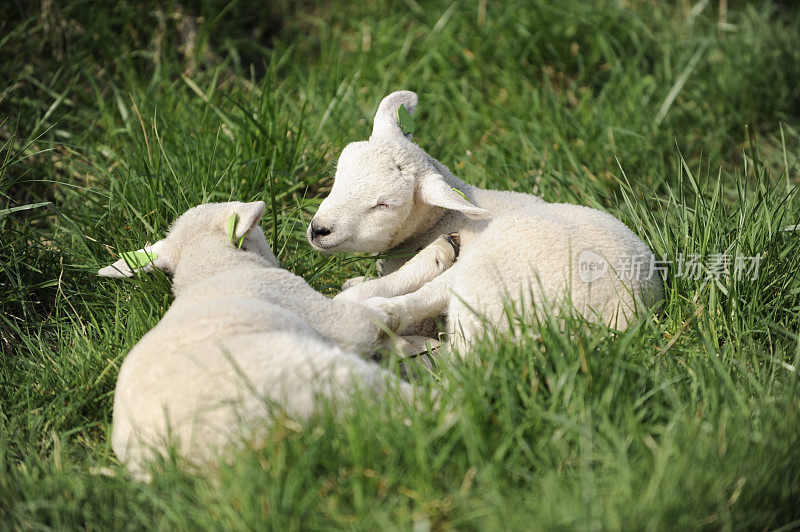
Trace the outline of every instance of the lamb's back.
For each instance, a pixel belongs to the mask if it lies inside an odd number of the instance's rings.
[[[493,218],[467,248],[463,248],[457,263],[452,270],[454,290],[457,296],[476,308],[500,316],[504,308],[503,298],[507,295],[514,299],[522,298],[532,304],[528,296],[534,296],[537,301],[558,305],[564,295],[571,295],[573,306],[584,315],[600,313],[606,318],[621,308],[628,318],[633,309],[644,302],[648,304],[662,296],[662,283],[658,274],[650,271],[654,257],[649,247],[618,219],[607,213],[587,207],[569,204],[551,204],[542,202],[503,213]],[[597,261],[601,256],[608,264],[603,275],[597,276],[582,270],[588,261]],[[638,264],[638,271],[623,271],[625,265]]]

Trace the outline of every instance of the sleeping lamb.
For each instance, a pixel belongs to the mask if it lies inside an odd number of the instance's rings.
[[[386,339],[381,325],[396,327],[397,318],[349,301],[334,301],[313,290],[302,278],[280,268],[258,224],[264,212],[264,202],[204,204],[190,209],[175,222],[167,237],[100,270],[99,276],[130,277],[137,271],[160,269],[172,275],[175,300],[160,322],[133,347],[120,368],[114,400],[112,442],[115,453],[135,476],[146,479],[145,461],[172,443],[180,455],[197,464],[207,461],[242,429],[264,428],[270,417],[270,405],[296,418],[306,418],[313,413],[318,396],[341,401],[357,387],[380,394],[392,386],[408,397],[412,388],[358,355],[357,351],[371,353]],[[437,263],[426,270],[432,277],[451,264],[456,254],[451,244],[443,237],[409,262],[417,264],[410,273],[418,283],[419,261]]]
[[[462,252],[454,266],[416,291],[402,296],[381,278],[358,284],[358,279],[350,281],[339,297],[392,311],[403,318],[401,329],[430,317],[447,313],[449,339],[463,355],[471,344],[488,329],[501,332],[510,328],[506,310],[508,304],[525,317],[545,306],[560,308],[566,305],[585,318],[624,330],[635,315],[663,298],[663,287],[652,251],[630,229],[612,215],[584,206],[548,203],[534,195],[507,191],[485,190],[466,184],[410,140],[418,95],[407,90],[389,94],[379,105],[369,141],[349,143],[340,155],[333,187],[309,225],[308,238],[314,248],[326,252],[345,251],[374,253],[423,247],[442,233],[459,232]],[[396,259],[384,261],[383,274],[396,270],[404,261]]]

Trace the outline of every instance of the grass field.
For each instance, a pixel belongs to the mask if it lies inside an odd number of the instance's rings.
[[[249,2],[180,3],[145,0],[104,8],[86,0],[8,3],[0,22],[0,284],[0,528],[433,529],[791,529],[800,527],[800,228],[800,10],[787,2],[699,1],[531,1],[523,3],[382,1],[324,6],[283,1],[256,8]],[[304,241],[305,226],[330,185],[338,153],[348,142],[368,138],[373,114],[381,97],[403,87],[420,93],[415,141],[469,183],[595,206],[617,215],[671,265],[664,309],[620,334],[580,322],[538,324],[542,337],[520,346],[501,339],[481,345],[467,361],[416,378],[422,388],[440,390],[443,409],[411,409],[391,400],[344,414],[325,413],[306,425],[281,420],[266,440],[253,442],[232,461],[203,476],[188,476],[174,460],[156,465],[153,483],[140,485],[127,478],[108,445],[115,378],[124,355],[164,312],[171,300],[168,278],[161,274],[124,282],[97,279],[95,272],[122,252],[159,238],[178,214],[203,201],[264,199],[269,205],[263,226],[281,264],[331,295],[345,278],[370,270],[372,257],[320,256]],[[757,278],[717,275],[712,263],[726,257],[760,257]],[[695,255],[706,268],[693,278],[678,272],[678,262]]]

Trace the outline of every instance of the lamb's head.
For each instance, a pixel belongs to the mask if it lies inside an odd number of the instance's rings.
[[[417,105],[417,95],[410,91],[397,91],[382,99],[375,117],[372,135],[368,141],[351,143],[342,152],[338,161],[334,183],[329,195],[321,204],[308,229],[308,239],[316,249],[327,252],[345,251],[378,253],[390,249],[412,235],[426,223],[433,223],[443,208],[459,211],[470,218],[490,218],[489,212],[472,204],[449,185],[437,169],[435,161],[412,141],[413,121],[412,117]]]
[[[261,201],[247,203],[235,202],[201,204],[188,210],[175,221],[165,238],[134,252],[123,253],[122,258],[114,263],[99,270],[98,275],[109,277],[132,277],[137,271],[148,272],[158,269],[172,275],[180,261],[184,250],[209,245],[230,246],[245,253],[249,252],[257,254],[267,260],[269,264],[278,267],[278,262],[268,245],[264,233],[259,224],[265,210],[265,203]]]

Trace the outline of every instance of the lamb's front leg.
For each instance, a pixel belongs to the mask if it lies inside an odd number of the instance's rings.
[[[440,276],[425,284],[419,289],[411,293],[390,298],[380,297],[371,298],[361,303],[365,306],[376,309],[392,317],[392,322],[401,330],[426,319],[444,314],[452,296],[452,287],[448,273]]]
[[[396,271],[383,277],[350,286],[333,299],[361,302],[374,297],[384,297],[389,298],[414,292],[449,268],[458,256],[459,244],[458,234],[454,233],[449,235],[441,235],[404,264]]]
[[[362,304],[348,301],[335,301],[319,294],[325,301],[315,307],[306,315],[309,323],[323,335],[343,347],[369,356],[384,346],[391,336],[388,332],[399,329],[399,319],[394,315],[373,307],[366,307]]]

